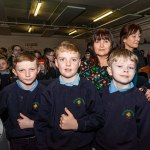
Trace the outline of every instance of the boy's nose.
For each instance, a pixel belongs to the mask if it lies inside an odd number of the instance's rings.
[[[26,77],[30,76],[30,71],[26,71],[25,74]]]
[[[71,63],[68,59],[66,62],[67,67],[68,66],[72,65],[71,64]]]
[[[125,67],[124,70],[124,72],[128,72],[128,67]]]

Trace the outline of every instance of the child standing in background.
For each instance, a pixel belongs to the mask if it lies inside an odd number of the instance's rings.
[[[9,66],[12,70],[13,63],[13,60],[16,55],[23,51],[22,47],[19,45],[13,45],[11,48],[12,52],[10,57],[8,58]]]
[[[0,56],[0,90],[4,89],[3,88],[11,83],[11,76],[9,68],[8,70],[9,66],[7,60],[7,58],[5,56],[1,55]]]

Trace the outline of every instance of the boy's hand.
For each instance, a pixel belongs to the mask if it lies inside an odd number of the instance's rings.
[[[146,97],[149,102],[150,102],[150,89],[145,88],[147,89],[139,88],[140,91],[144,92]]]
[[[74,117],[72,113],[65,107],[65,110],[66,114],[62,114],[60,118],[60,128],[66,130],[77,130],[78,129],[78,125],[77,121]]]
[[[146,93],[145,94],[149,102],[150,102],[150,89],[147,89]]]
[[[19,125],[21,129],[29,128],[33,128],[34,121],[30,119],[26,116],[21,113],[20,112],[20,117],[21,118],[17,119]]]

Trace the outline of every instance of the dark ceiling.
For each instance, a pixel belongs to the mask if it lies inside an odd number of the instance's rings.
[[[29,35],[45,37],[60,36],[69,36],[68,33],[74,30],[78,31],[70,37],[79,38],[87,38],[95,28],[104,27],[111,29],[115,28],[131,21],[136,20],[142,18],[149,17],[150,13],[150,0],[43,0],[41,8],[37,16],[35,18],[33,14],[38,1],[39,0],[0,0],[0,35]],[[114,13],[96,22],[93,22],[94,19],[110,10],[114,11]],[[32,30],[31,33],[28,33],[29,26],[32,26]]]

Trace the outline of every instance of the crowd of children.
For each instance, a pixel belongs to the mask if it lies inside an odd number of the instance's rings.
[[[55,50],[45,49],[44,58],[40,55],[36,56],[37,51],[32,52],[24,51],[17,45],[13,46],[13,58],[8,61],[4,53],[0,55],[0,91],[0,117],[2,118],[6,131],[6,136],[9,141],[11,150],[92,150],[93,148],[97,150],[149,150],[150,132],[150,105],[146,97],[132,82],[135,75],[138,62],[138,57],[132,52],[123,48],[119,48],[112,51],[107,57],[108,57],[106,70],[111,80],[110,84],[98,90],[92,82],[80,76],[78,72],[81,64],[84,60],[88,64],[90,52],[85,53],[89,56],[81,61],[81,55],[77,46],[68,41],[62,41]],[[98,30],[94,38],[95,48],[99,56],[101,52],[98,52],[98,43],[105,44],[109,51],[111,47],[111,34],[106,30],[109,34],[106,36],[100,36],[99,31],[106,31],[104,30]],[[46,86],[40,83],[38,80],[49,79],[44,76],[49,74],[53,74],[52,78],[56,78]],[[11,70],[8,70],[9,66],[11,66]]]

